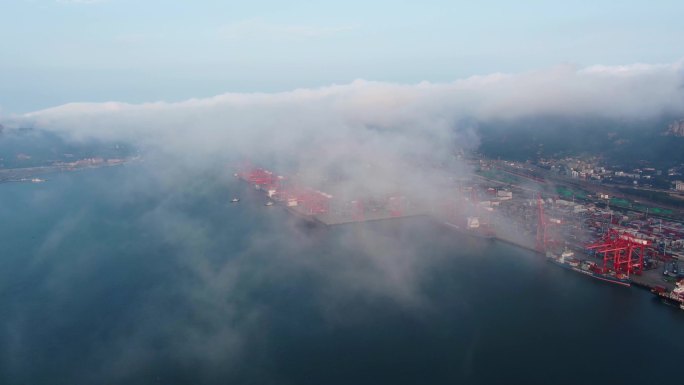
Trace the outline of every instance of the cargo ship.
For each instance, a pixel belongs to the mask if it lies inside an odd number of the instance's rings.
[[[555,254],[549,251],[546,252],[546,256],[550,262],[567,269],[572,270],[580,266],[580,261],[574,257],[574,252],[566,249],[560,254]]]
[[[566,248],[561,254],[555,254],[549,251],[546,255],[549,261],[567,269],[607,282],[629,287],[631,284],[629,277],[621,273],[611,272],[613,271],[606,272],[593,261],[581,260],[574,258],[574,253]]]
[[[465,226],[461,225],[448,221],[443,222],[445,225],[465,234],[487,239],[496,239],[496,234],[492,227],[485,223],[481,223],[478,217],[468,217]]]
[[[666,288],[662,286],[656,286],[650,291],[661,298],[665,301],[672,304],[677,305],[684,311],[684,279],[680,279],[673,290],[668,292]]]

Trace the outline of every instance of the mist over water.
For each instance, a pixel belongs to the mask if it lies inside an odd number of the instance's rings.
[[[401,4],[273,2],[138,2],[114,0],[24,0],[0,4],[0,53],[0,362],[0,384],[584,384],[588,383],[655,384],[680,382],[684,312],[664,306],[649,292],[615,287],[553,266],[543,256],[503,243],[502,238],[519,245],[558,244],[567,236],[574,248],[602,223],[593,221],[618,199],[632,209],[646,208],[648,227],[635,220],[628,225],[646,231],[665,210],[676,213],[677,199],[666,191],[684,170],[684,59],[678,58],[682,5],[638,2],[578,4],[440,2]],[[573,199],[573,218],[537,202],[560,195]],[[357,222],[327,227],[302,220],[280,205],[286,202],[326,223]],[[267,189],[275,204],[233,174]],[[597,185],[565,181],[572,174]],[[498,235],[496,241],[463,234]],[[597,192],[611,197],[587,203]]]
[[[454,195],[457,179],[472,175],[461,156],[478,149],[477,122],[547,114],[570,117],[586,114],[613,119],[635,119],[681,112],[681,63],[663,66],[558,68],[531,74],[478,76],[446,84],[401,85],[359,81],[352,84],[274,94],[232,94],[171,104],[70,104],[17,117],[17,123],[49,131],[68,141],[122,142],[139,149],[144,160],[119,167],[48,176],[46,184],[0,184],[0,218],[0,314],[0,383],[153,383],[366,384],[389,383],[583,383],[588,376],[632,383],[655,380],[651,368],[673,366],[682,355],[681,315],[668,313],[646,293],[605,286],[549,266],[539,256],[502,244],[460,235],[425,217],[324,228],[307,224],[279,207],[265,207],[263,195],[235,179],[228,165],[247,159],[331,193],[341,200],[398,194],[437,206]],[[623,364],[636,339],[641,349],[661,352],[657,358],[630,357],[638,374],[605,370]],[[602,361],[595,365],[582,362],[585,352],[599,352]],[[669,379],[668,371],[658,371],[659,380]],[[228,203],[233,195],[242,198],[239,204]]]
[[[158,102],[131,104],[120,102],[96,103],[73,103],[16,116],[3,117],[8,133],[19,127],[30,127],[49,132],[71,142],[123,143],[139,149],[146,158],[157,160],[156,169],[171,175],[175,168],[202,173],[237,159],[250,161],[289,176],[296,174],[299,187],[314,187],[345,201],[390,196],[404,196],[413,201],[437,202],[450,199],[455,179],[472,177],[471,168],[462,159],[478,150],[480,145],[479,124],[505,128],[495,137],[530,137],[529,131],[515,129],[517,123],[536,117],[552,117],[562,120],[597,119],[597,130],[621,129],[622,122],[656,121],[666,116],[684,115],[683,63],[667,64],[641,64],[581,67],[565,65],[530,72],[509,74],[499,73],[465,78],[446,83],[397,84],[360,80],[347,84],[274,93],[227,93],[208,98],[188,100],[176,103]]]
[[[8,384],[31,383],[271,383],[275,384],[422,383],[583,383],[588,378],[625,383],[667,383],[683,354],[682,314],[664,307],[645,292],[614,287],[553,267],[535,255],[498,243],[462,236],[423,218],[324,228],[311,227],[277,207],[264,207],[264,197],[236,180],[225,170],[156,172],[150,164],[133,164],[122,167],[56,175],[43,184],[1,184],[0,205],[1,256],[0,281],[0,382]],[[629,360],[631,370],[612,370]],[[234,194],[242,198],[238,205],[227,203]]]

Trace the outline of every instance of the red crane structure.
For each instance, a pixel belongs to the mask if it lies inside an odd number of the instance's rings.
[[[307,188],[288,187],[276,191],[274,198],[279,201],[285,202],[287,206],[301,206],[305,214],[312,215],[323,214],[329,211],[331,196],[322,192]]]
[[[238,172],[238,176],[248,182],[265,190],[274,187],[278,184],[278,176],[272,172],[262,168],[254,167],[247,167]]]
[[[562,242],[557,238],[557,234],[551,230],[561,224],[561,220],[547,217],[544,208],[544,202],[540,194],[537,195],[538,216],[536,240],[536,244],[535,249],[539,252],[544,253],[551,247],[559,246]]]
[[[651,244],[648,240],[637,238],[628,232],[610,228],[600,240],[587,246],[587,249],[594,250],[597,256],[603,256],[603,273],[611,269],[617,272],[621,272],[627,275],[634,274],[640,275],[643,271],[644,261],[644,257]]]
[[[285,181],[283,177],[280,177],[271,171],[258,167],[253,167],[250,162],[246,162],[239,167],[239,171],[235,174],[240,178],[261,189],[266,191],[273,190],[273,198],[280,201],[286,202],[287,206],[301,206],[305,214],[312,215],[327,213],[329,211],[330,195],[308,188],[300,188]]]
[[[407,202],[405,196],[395,195],[389,197],[387,201],[387,208],[390,213],[391,217],[400,217],[403,215],[406,208]]]
[[[359,199],[351,202],[353,210],[352,215],[353,219],[356,221],[364,221],[365,219],[365,209],[362,200]]]

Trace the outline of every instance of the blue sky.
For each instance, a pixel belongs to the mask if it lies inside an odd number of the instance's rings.
[[[75,101],[175,101],[229,92],[273,91],[347,83],[359,78],[399,83],[446,82],[472,75],[499,72],[525,72],[571,62],[580,66],[597,64],[670,63],[683,58],[684,24],[684,1],[561,1],[441,1],[409,2],[395,1],[253,1],[89,0],[5,0],[0,6],[0,114],[20,113]]]

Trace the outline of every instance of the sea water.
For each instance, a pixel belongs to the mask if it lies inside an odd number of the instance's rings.
[[[541,384],[616,383],[625,384],[676,383],[682,379],[679,369],[684,352],[684,312],[664,305],[646,291],[599,282],[549,264],[539,255],[494,241],[464,236],[425,218],[323,227],[304,222],[279,206],[267,207],[263,195],[224,172],[155,174],[148,167],[133,165],[50,175],[45,183],[10,183],[0,185],[0,383],[5,384],[396,384],[512,383]],[[234,195],[241,198],[238,204],[229,203]]]

